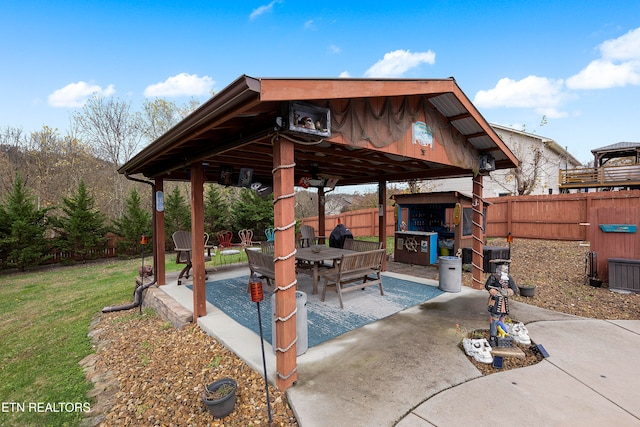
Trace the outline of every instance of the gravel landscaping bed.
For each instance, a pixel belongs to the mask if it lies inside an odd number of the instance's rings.
[[[536,285],[534,297],[513,296],[514,300],[556,311],[590,318],[616,320],[640,320],[640,295],[632,293],[625,294],[611,291],[607,287],[596,288],[587,284],[585,269],[585,259],[588,248],[579,246],[577,242],[524,239],[515,239],[512,245],[510,274],[518,285],[528,282]],[[507,241],[500,239],[490,239],[488,245],[496,246],[508,246]],[[463,285],[471,286],[471,273],[463,273]]]

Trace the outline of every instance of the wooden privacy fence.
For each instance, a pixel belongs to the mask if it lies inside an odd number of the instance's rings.
[[[486,237],[506,237],[510,232],[514,238],[591,242],[589,251],[597,253],[596,267],[599,278],[608,283],[608,259],[625,259],[640,260],[640,189],[631,191],[604,191],[598,192],[532,196],[511,196],[485,199],[490,204],[487,209]],[[350,230],[354,237],[378,236],[378,209],[366,209],[337,215],[326,216],[326,230],[327,236],[337,224],[339,219]],[[599,227],[603,224],[613,224],[634,225],[638,231],[626,233],[618,232],[606,232]],[[393,236],[396,228],[396,221],[393,207],[387,207],[387,236]],[[301,223],[311,225],[318,230],[318,218],[304,218]]]
[[[115,257],[117,256],[117,242],[119,237],[112,233],[107,233],[106,237],[106,241],[102,247],[87,250],[86,259],[99,259]],[[60,263],[68,261],[78,261],[71,252],[65,252],[55,249],[50,252],[51,257],[42,263],[45,264],[51,264]]]
[[[613,210],[640,207],[640,190],[631,191],[616,191],[533,196],[511,196],[486,199],[491,205],[487,210],[486,233],[487,237],[505,237],[510,231],[513,237],[549,240],[557,240],[580,241],[589,240],[589,227],[598,227],[599,224],[590,223],[592,211],[602,208]],[[629,221],[637,222],[638,218],[629,218]]]
[[[511,196],[485,199],[490,205],[487,210],[486,227],[486,237],[506,237],[510,231],[514,238],[525,238],[549,240],[583,241],[589,240],[587,224],[591,221],[590,212],[599,208],[612,209],[640,208],[640,190],[620,191],[531,196]],[[354,237],[371,236],[378,236],[378,208],[371,208],[326,216],[326,235],[328,236],[340,220],[351,232]],[[387,206],[387,236],[393,236],[396,228],[396,220],[394,214],[395,207]],[[322,230],[318,230],[318,217],[302,218],[301,224],[310,225],[320,234],[324,234]]]
[[[589,219],[591,224],[588,228],[587,239],[590,243],[590,250],[596,253],[595,265],[598,279],[609,283],[609,273],[610,259],[640,260],[640,236],[637,231],[633,232],[607,232],[600,228],[600,224],[615,225],[635,225],[636,229],[640,229],[640,207],[637,202],[634,206],[619,206],[613,207],[601,206],[591,209]],[[638,272],[640,268],[636,266],[634,270],[635,277],[629,277],[622,286],[636,291],[640,290],[640,276]],[[619,227],[623,229],[628,227]]]
[[[333,215],[326,215],[325,224],[326,229],[323,234],[323,230],[318,230],[318,216],[300,219],[302,225],[309,225],[313,227],[319,235],[324,235],[328,237],[339,221],[347,227],[354,237],[373,236],[378,236],[378,208],[370,208]],[[387,220],[386,231],[387,236],[393,236],[395,230],[394,207],[388,206],[386,209]]]

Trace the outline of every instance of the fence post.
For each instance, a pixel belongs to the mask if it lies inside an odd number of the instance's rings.
[[[512,210],[512,206],[513,200],[511,196],[507,201],[506,208],[507,212],[507,232],[512,232],[512,217],[513,215]]]

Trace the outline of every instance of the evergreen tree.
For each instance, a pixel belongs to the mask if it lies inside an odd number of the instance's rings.
[[[205,231],[212,233],[229,229],[231,221],[231,217],[229,205],[224,197],[222,197],[219,184],[210,184],[206,186],[204,214],[204,221]]]
[[[119,219],[114,221],[115,231],[123,240],[118,242],[118,253],[132,255],[137,254],[142,233],[147,236],[149,243],[151,243],[152,229],[152,222],[150,212],[143,210],[141,206],[141,199],[136,189],[132,189],[126,200],[125,211]]]
[[[52,221],[56,226],[56,230],[59,234],[58,244],[61,250],[72,254],[72,260],[84,260],[92,258],[90,250],[102,248],[106,240],[105,235],[106,231],[104,215],[95,209],[95,199],[88,194],[85,182],[81,179],[76,194],[69,198],[63,197],[62,216]]]
[[[177,186],[167,195],[165,201],[165,217],[165,249],[169,250],[173,248],[173,243],[172,236],[175,231],[191,231],[191,213],[190,206]]]
[[[272,227],[274,222],[273,209],[273,196],[269,194],[269,197],[263,199],[253,190],[247,188],[243,188],[240,193],[239,197],[235,202],[233,208],[235,224],[238,229],[253,229],[255,235],[259,235],[263,234],[265,228]]]
[[[9,219],[4,206],[0,205],[0,268],[6,268],[8,261],[9,253],[11,249],[12,245],[11,244],[12,240],[10,235],[11,233],[11,222]]]
[[[5,197],[4,204],[0,206],[0,216],[3,220],[0,226],[3,233],[0,237],[0,245],[2,249],[3,257],[2,264],[9,266],[16,267],[23,272],[28,266],[38,265],[50,257],[50,247],[45,236],[47,225],[47,214],[50,208],[40,209],[36,206],[35,200],[25,187],[21,174],[18,174],[9,193]]]

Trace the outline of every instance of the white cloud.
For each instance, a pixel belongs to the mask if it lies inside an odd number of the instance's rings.
[[[632,61],[615,64],[606,60],[594,60],[577,74],[567,79],[567,87],[571,89],[602,89],[625,86],[628,84],[640,84],[640,61]]]
[[[144,90],[144,97],[189,96],[198,96],[207,94],[212,89],[215,82],[210,77],[206,76],[200,77],[196,74],[181,73],[168,78],[163,82],[150,85]]]
[[[48,96],[48,104],[54,107],[65,107],[67,108],[82,107],[85,103],[92,95],[97,94],[103,96],[109,96],[115,93],[114,85],[110,85],[104,89],[97,85],[92,85],[84,81],[80,81],[76,83],[71,83],[60,89],[56,90]]]
[[[339,74],[339,78],[350,78],[351,76],[349,72],[345,70],[346,71],[344,71]]]
[[[516,107],[517,108],[533,108],[541,114],[545,114],[551,118],[563,117],[567,114],[556,109],[565,101],[567,96],[563,91],[563,81],[545,78],[531,75],[519,81],[517,81],[507,78],[500,79],[493,89],[479,91],[476,95],[473,102],[477,107],[484,108]]]
[[[530,76],[518,81],[507,78],[500,79],[493,89],[479,91],[472,103],[481,108],[530,108],[550,118],[560,118],[567,117],[568,113],[560,109],[569,99],[578,96],[569,90],[588,89],[602,89],[632,85],[640,85],[640,28],[637,28],[615,39],[606,40],[598,46],[601,56],[590,63],[578,73],[565,80],[534,76]],[[572,115],[580,115],[578,111]]]
[[[622,61],[633,60],[640,60],[640,28],[633,29],[624,35],[618,38],[605,41],[599,47],[602,54],[603,58],[611,60],[618,60]]]
[[[414,53],[400,49],[392,52],[386,53],[383,58],[371,67],[365,73],[365,77],[402,77],[405,72],[424,63],[431,64],[435,64],[435,54],[430,50],[426,52],[418,52]]]
[[[341,48],[338,46],[332,44],[332,45],[329,46],[329,49],[330,53],[334,54],[338,54],[341,53]]]
[[[577,74],[567,79],[566,84],[569,89],[603,89],[615,87],[622,87],[628,85],[640,85],[640,28],[637,28],[615,39],[607,40],[598,46],[602,57],[591,62]]]
[[[253,10],[249,17],[250,20],[253,20],[260,16],[264,14],[272,11],[274,6],[277,4],[281,3],[281,0],[274,0],[269,3],[269,4],[261,6]]]

